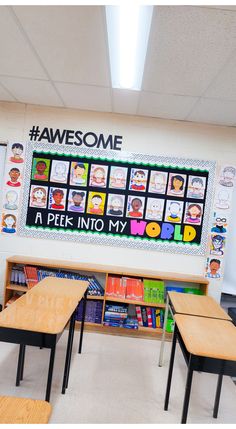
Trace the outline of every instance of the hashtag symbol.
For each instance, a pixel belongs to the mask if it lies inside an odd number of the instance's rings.
[[[40,131],[39,126],[33,126],[29,132],[30,141],[31,140],[32,140],[36,141],[40,134]]]

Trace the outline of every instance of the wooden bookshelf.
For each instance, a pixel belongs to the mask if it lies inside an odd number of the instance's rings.
[[[151,279],[175,282],[178,282],[178,287],[182,282],[186,287],[186,284],[193,285],[199,288],[204,295],[207,295],[208,289],[208,280],[201,276],[182,275],[178,273],[168,273],[164,272],[135,269],[130,269],[118,266],[101,265],[93,264],[83,264],[76,261],[68,261],[18,256],[13,256],[6,259],[6,269],[4,293],[4,308],[9,299],[16,293],[27,293],[27,286],[22,286],[11,283],[11,270],[16,264],[23,265],[30,265],[47,269],[56,269],[73,271],[87,273],[87,275],[96,275],[97,274],[104,275],[104,296],[87,295],[89,300],[101,300],[103,303],[102,322],[104,318],[105,306],[106,302],[113,302],[119,304],[123,303],[149,307],[154,307],[164,309],[166,304],[160,303],[149,303],[141,301],[126,299],[122,299],[110,296],[106,296],[106,287],[109,276],[121,276],[145,279]],[[106,326],[102,324],[85,322],[85,330],[104,333],[114,335],[120,335],[134,337],[159,339],[162,334],[162,329],[158,328],[142,327],[140,326],[138,330],[119,327]],[[167,338],[171,338],[171,334],[167,334]],[[78,328],[81,322],[76,322]]]

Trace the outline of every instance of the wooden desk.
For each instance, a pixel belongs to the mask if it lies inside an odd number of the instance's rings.
[[[0,424],[44,424],[48,423],[51,413],[52,407],[48,402],[39,400],[35,400],[27,398],[10,397],[6,396],[0,396]]]
[[[16,384],[18,386],[23,378],[23,373],[25,350],[25,346],[28,345],[51,349],[46,396],[46,401],[49,401],[50,397],[51,385],[56,345],[67,323],[70,319],[70,324],[67,347],[62,393],[65,393],[68,383],[71,354],[73,342],[76,307],[84,295],[86,298],[88,283],[89,282],[48,277],[41,281],[24,295],[0,313],[0,341],[15,343],[20,344]],[[81,353],[84,323],[85,309],[84,305],[83,318],[83,323],[81,324],[80,341],[80,347],[79,351]]]
[[[222,308],[212,297],[208,296],[199,295],[183,293],[173,291],[167,293],[166,308],[165,310],[164,323],[161,344],[159,358],[159,366],[162,366],[163,361],[163,357],[165,337],[166,323],[169,309],[173,315],[177,313],[218,319],[231,321],[231,318],[229,316]]]
[[[230,321],[187,315],[175,314],[175,328],[173,337],[171,354],[166,392],[164,410],[168,409],[169,398],[173,368],[176,344],[177,338],[188,368],[188,372],[187,376],[181,423],[186,423],[187,419],[188,408],[192,381],[193,371],[210,372],[208,373],[218,374],[218,380],[214,406],[213,417],[217,418],[223,375],[236,376],[236,328]]]

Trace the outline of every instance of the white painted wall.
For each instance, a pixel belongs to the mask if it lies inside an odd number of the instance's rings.
[[[152,118],[136,117],[125,115],[103,114],[95,112],[86,112],[73,109],[55,108],[48,108],[17,103],[11,103],[1,102],[0,107],[0,140],[28,140],[28,132],[32,125],[65,129],[92,131],[98,133],[123,135],[122,151],[126,151],[160,155],[173,155],[236,164],[236,129],[232,127],[212,126],[187,122],[163,120]],[[0,295],[2,291],[6,257],[16,254],[29,256],[55,258],[83,262],[99,263],[114,266],[118,266],[175,272],[197,275],[202,275],[204,271],[205,259],[204,257],[164,253],[113,247],[103,247],[95,245],[62,241],[60,246],[58,242],[49,240],[24,238],[17,236],[7,236],[0,233]],[[220,295],[220,282],[215,286],[216,282],[210,288],[210,294],[219,299]]]

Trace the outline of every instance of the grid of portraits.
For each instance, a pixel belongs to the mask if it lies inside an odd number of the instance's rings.
[[[81,213],[85,215],[91,215],[124,218],[143,219],[148,221],[169,222],[175,224],[201,225],[203,220],[204,208],[207,186],[207,172],[189,170],[172,167],[167,168],[155,166],[126,164],[117,162],[102,162],[98,159],[69,159],[64,156],[58,156],[56,158],[41,156],[37,153],[33,159],[31,174],[31,180],[29,202],[29,207],[55,211]]]

